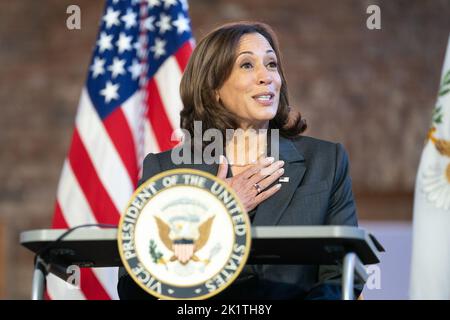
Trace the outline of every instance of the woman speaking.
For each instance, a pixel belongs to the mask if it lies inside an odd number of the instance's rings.
[[[357,226],[357,216],[352,191],[347,154],[341,145],[316,139],[302,135],[307,126],[300,115],[289,108],[287,86],[276,36],[268,25],[255,22],[241,22],[223,25],[211,32],[200,41],[194,50],[181,80],[180,91],[184,107],[181,113],[181,128],[193,138],[196,130],[195,122],[200,121],[202,133],[209,129],[215,129],[223,133],[223,153],[214,155],[216,162],[204,161],[194,164],[173,162],[174,150],[148,155],[144,161],[142,182],[162,171],[178,168],[193,168],[211,173],[224,180],[236,192],[247,211],[254,226],[285,225],[338,225]],[[233,284],[213,298],[216,299],[341,299],[341,266],[301,265],[247,265]],[[121,299],[154,299],[136,284],[123,268],[119,275],[118,291]],[[363,283],[354,286],[356,298],[362,292]],[[231,136],[226,134],[230,128],[234,131]]]

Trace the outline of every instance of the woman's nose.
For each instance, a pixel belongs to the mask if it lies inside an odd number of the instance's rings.
[[[270,84],[272,81],[272,77],[270,73],[266,68],[263,68],[259,71],[258,76],[258,83],[261,84]]]

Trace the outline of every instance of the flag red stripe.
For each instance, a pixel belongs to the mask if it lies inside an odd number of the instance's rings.
[[[105,290],[91,269],[87,268],[80,268],[80,287],[87,300],[109,300],[111,299],[109,295]]]
[[[107,292],[106,292],[101,284],[93,273],[91,269],[82,268],[80,269],[81,273],[80,284],[82,291],[86,298],[91,299],[105,300],[109,300],[110,298]],[[55,208],[55,214],[53,220],[53,228],[63,228],[65,229],[70,228],[65,219],[58,201],[56,201]],[[45,294],[45,300],[51,300],[46,289]]]
[[[108,193],[100,180],[90,158],[88,153],[83,144],[77,129],[75,129],[74,132],[68,158],[73,169],[74,174],[87,200],[96,219],[100,223],[117,224],[120,216]]]
[[[184,70],[188,62],[193,49],[192,48],[191,43],[190,41],[186,41],[174,55],[179,66],[182,71]]]
[[[58,201],[57,199],[55,203],[55,209],[52,224],[52,228],[61,228],[65,229],[69,227],[65,219]]]
[[[44,293],[44,300],[51,300],[50,296],[49,295],[47,290],[45,290]]]
[[[136,148],[131,130],[127,120],[121,108],[117,108],[103,120],[104,125],[127,170],[134,187],[137,185],[138,170]]]
[[[148,113],[147,115],[149,119],[161,151],[165,151],[171,149],[176,145],[176,140],[175,142],[169,141],[173,131],[172,126],[168,117],[164,106],[160,97],[156,82],[154,78],[153,78],[148,81],[147,88],[147,97]]]

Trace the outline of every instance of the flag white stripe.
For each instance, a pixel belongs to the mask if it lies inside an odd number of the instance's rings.
[[[109,194],[111,199],[120,213],[125,209],[129,199],[134,190],[133,184],[122,161],[93,105],[85,87],[82,92],[76,121],[76,125],[84,145],[91,158],[94,167],[100,180]]]
[[[118,300],[119,298],[117,290],[118,274],[118,269],[119,268],[116,267],[112,268],[93,268],[91,269],[106,291],[109,295],[112,300]]]
[[[78,183],[71,167],[70,163],[67,159],[64,163],[58,188],[57,195],[58,202],[65,220],[70,227],[76,226],[81,224],[98,223],[92,213],[88,203]]]
[[[151,153],[156,153],[160,152],[160,149],[149,120],[147,119],[144,124],[145,139],[144,140],[144,148],[143,157],[145,157],[148,153],[153,152]],[[143,173],[142,170],[143,170],[142,166],[144,158],[138,160],[139,162],[139,179],[141,179]]]
[[[142,114],[142,108],[144,108],[143,103],[143,98],[141,93],[138,91],[134,94],[122,104],[122,110],[128,123],[132,133],[135,146],[137,151],[141,142],[146,138],[140,135],[145,135],[145,132],[140,132],[141,130],[144,131],[141,127],[143,128],[145,119]]]
[[[77,289],[76,287],[72,286],[66,282],[54,275],[50,273],[47,277],[47,292],[52,300],[87,300],[81,289]]]
[[[175,57],[171,55],[161,66],[155,75],[155,80],[162,102],[165,107],[166,113],[171,123],[173,129],[179,128],[180,123],[180,112],[183,106],[179,92],[179,87],[182,75],[182,71],[180,69]]]
[[[146,137],[145,142],[145,154],[152,152],[152,153],[156,153],[160,152],[160,148],[156,138],[155,135],[154,131],[151,125],[150,121],[146,121],[145,124],[145,133]]]
[[[60,205],[63,216],[70,227],[90,223],[97,223],[97,222],[80,187],[72,170],[70,163],[66,160],[64,164],[61,176],[61,182],[58,191],[58,201]],[[117,290],[117,268],[94,268],[92,269],[100,283],[112,299],[118,299]],[[54,297],[64,297],[58,293],[67,291],[69,295],[64,298],[73,299],[84,299],[84,296],[80,296],[77,291],[82,295],[82,291],[66,285],[67,284],[56,277],[49,286],[54,292]]]

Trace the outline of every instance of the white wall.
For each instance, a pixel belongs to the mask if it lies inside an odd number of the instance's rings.
[[[363,293],[365,300],[384,299],[408,299],[411,255],[412,241],[412,226],[410,222],[393,222],[389,221],[383,222],[359,221],[360,227],[365,229],[374,235],[387,251],[381,255],[381,263],[372,270],[370,277],[378,277],[377,270],[379,270],[380,279],[373,278],[369,278],[369,282],[364,289]],[[377,284],[377,280],[379,280],[380,288],[376,288]]]

